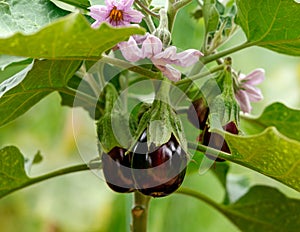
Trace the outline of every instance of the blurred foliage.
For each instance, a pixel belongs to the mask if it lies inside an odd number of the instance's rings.
[[[13,194],[0,201],[0,231],[9,232],[21,231],[26,232],[36,232],[40,231],[51,232],[93,232],[120,231],[129,230],[130,218],[131,194],[116,194],[109,189],[99,175],[91,172],[86,172],[61,177],[36,185]],[[94,123],[83,110],[76,110],[77,117],[81,119],[76,124],[76,136],[74,136],[74,117],[70,108],[60,106],[60,99],[58,94],[51,94],[25,114],[13,122],[0,128],[0,147],[11,145],[17,145],[27,157],[33,157],[39,148],[44,158],[42,163],[34,165],[30,175],[42,174],[64,166],[82,162],[85,158],[82,149],[78,149],[78,136],[82,137],[83,143],[95,145],[96,132]],[[262,102],[254,104],[254,114],[258,115],[269,104],[278,100],[292,107],[300,107],[300,63],[299,58],[285,56],[260,48],[253,48],[244,50],[232,55],[234,67],[239,67],[244,74],[260,66],[266,70],[266,81],[260,86],[265,98]],[[149,231],[163,232],[200,231],[224,231],[233,232],[239,230],[218,212],[199,200],[180,195],[174,194],[168,197],[152,200],[150,210]],[[173,43],[182,49],[189,48],[191,44],[200,49],[202,32],[201,30],[202,20],[198,21],[186,16],[191,14],[195,9],[195,2],[184,8],[178,15],[173,35]],[[288,196],[300,198],[299,193],[283,185],[260,174],[237,165],[231,164],[228,178],[231,186],[235,186],[236,194],[241,193],[254,184],[263,184],[277,187]],[[225,194],[221,184],[211,171],[201,176],[196,172],[191,172],[186,178],[183,185],[199,191],[221,203]],[[225,45],[229,46],[243,40],[242,34],[238,32],[234,38]],[[186,29],[184,34],[180,28]],[[97,154],[91,153],[92,158]],[[86,136],[89,132],[92,136]],[[187,38],[186,34],[192,35]],[[242,177],[239,182],[238,177]],[[85,149],[89,152],[89,148]]]

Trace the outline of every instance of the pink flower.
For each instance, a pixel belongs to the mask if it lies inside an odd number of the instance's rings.
[[[189,49],[183,52],[177,53],[177,49],[175,46],[171,46],[163,50],[163,45],[160,39],[153,35],[148,34],[144,41],[139,41],[142,47],[139,47],[136,41],[133,37],[130,37],[128,41],[119,43],[119,47],[125,59],[129,61],[134,62],[146,58],[150,59],[155,66],[168,78],[173,81],[178,81],[181,77],[181,72],[174,68],[171,64],[179,66],[186,67],[190,66],[196,63],[203,54],[199,51],[194,49]]]
[[[265,76],[265,71],[262,69],[257,69],[248,74],[249,75],[240,74],[238,78],[239,85],[239,89],[237,90],[235,94],[237,101],[238,101],[242,111],[245,113],[250,113],[252,109],[250,102],[257,102],[263,99],[263,94],[262,96],[261,90],[254,86],[259,84],[264,80]]]
[[[107,22],[114,26],[125,26],[130,24],[131,22],[136,23],[140,23],[143,17],[144,17],[143,14],[136,10],[133,10],[132,7],[134,0],[119,0],[121,1],[113,0],[105,0],[105,6],[101,5],[94,5],[89,8],[90,10],[90,16],[96,20],[92,25],[93,28],[97,28],[102,22]]]

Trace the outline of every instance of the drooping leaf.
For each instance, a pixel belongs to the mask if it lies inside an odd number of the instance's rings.
[[[296,140],[300,141],[300,110],[290,108],[281,103],[273,103],[264,110],[260,116],[256,118],[246,117],[242,117],[241,124],[244,132],[248,134],[253,134],[258,133],[262,131],[268,127],[272,126],[276,127],[279,132],[288,137]]]
[[[4,55],[0,55],[0,70],[2,71],[8,66],[14,63],[23,61],[27,59],[28,58],[20,57],[12,56]]]
[[[214,0],[205,0],[203,6],[203,13],[205,25],[206,31],[206,33],[212,32],[216,31],[219,23],[219,15],[218,11],[216,7],[216,1]]]
[[[254,186],[242,197],[236,202],[223,208],[223,214],[231,220],[241,231],[250,232],[264,231],[265,232],[273,232],[290,231],[288,232],[298,231],[300,227],[300,222],[299,218],[300,212],[300,200],[286,197],[284,194],[273,188],[265,186]]]
[[[59,2],[63,2],[79,8],[86,9],[90,6],[89,0],[56,0]]]
[[[226,159],[261,173],[267,176],[277,180],[290,187],[300,192],[300,142],[291,139],[279,133],[274,127],[270,127],[260,134],[249,136],[239,136],[228,133],[224,133],[226,141],[231,151],[231,155],[226,156],[221,154],[219,156]]]
[[[25,69],[32,61],[32,59],[28,58],[14,57],[3,55],[2,55],[0,59],[0,67],[1,65],[0,74],[0,83],[9,78],[15,75]]]
[[[44,26],[59,18],[69,13],[61,9],[54,5],[51,1],[39,0],[20,0],[16,1],[12,0],[6,0],[4,1],[0,1],[0,38],[7,37],[12,35],[17,32],[22,32],[27,34],[35,32]]]
[[[264,47],[277,52],[296,56],[300,56],[300,26],[299,28],[300,20],[300,4],[292,0],[251,0],[245,1],[241,0],[237,0],[237,5],[238,9],[236,23],[240,25],[245,33],[250,44]]]
[[[21,83],[31,69],[32,69],[34,62],[32,61],[28,66],[19,72],[15,74],[15,75],[1,83],[0,88],[0,98],[7,92]]]
[[[130,35],[144,33],[143,29],[137,27],[113,28],[104,23],[97,29],[93,29],[90,24],[83,15],[77,13],[73,13],[46,26],[37,32],[29,35],[25,35],[20,33],[16,33],[10,37],[0,39],[0,53],[4,54],[37,58],[60,59],[75,59],[79,60],[89,58],[99,59],[103,52],[113,47],[119,42],[126,40]]]
[[[81,62],[79,61],[68,61],[40,60],[36,60],[32,68],[28,73],[25,79],[19,84],[13,88],[8,91],[4,91],[4,95],[0,99],[0,126],[5,124],[13,120],[24,113],[44,97],[50,93],[56,90],[62,91],[66,85],[68,80],[73,76],[76,71],[80,66]],[[3,82],[0,86],[1,90],[3,86]],[[5,81],[9,81],[9,79]]]
[[[230,168],[228,163],[224,162],[216,162],[215,167],[211,169],[214,174],[217,178],[221,184],[225,191],[224,199],[223,201],[226,205],[229,201],[229,197],[227,189],[227,176],[229,169]]]
[[[12,191],[14,189],[20,186],[21,186],[29,180],[29,178],[26,173],[24,163],[25,161],[23,156],[17,148],[12,146],[10,147],[6,147],[0,150],[0,198],[6,195]]]

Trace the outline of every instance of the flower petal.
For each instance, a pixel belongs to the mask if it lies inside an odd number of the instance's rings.
[[[139,60],[145,58],[143,57],[143,53],[142,51],[138,46],[136,42],[133,37],[130,37],[128,41],[129,42],[120,42],[118,45],[119,48],[121,52],[125,59],[131,62],[135,62]]]
[[[183,67],[187,67],[192,65],[196,63],[203,54],[199,51],[194,49],[189,49],[187,50],[186,50],[177,54],[173,58],[173,64],[178,65]]]
[[[249,74],[243,77],[241,77],[242,82],[246,82],[248,84],[253,85],[257,85],[261,83],[265,78],[265,70],[263,69],[256,69]]]
[[[156,37],[152,35],[149,35],[143,43],[142,46],[143,56],[149,58],[151,58],[158,53],[162,51],[162,42]]]
[[[245,113],[250,113],[252,109],[250,102],[250,100],[247,94],[244,90],[240,90],[235,93],[235,96],[240,106],[241,110]]]
[[[90,16],[96,20],[100,21],[104,21],[109,15],[109,9],[105,6],[99,5],[95,5],[90,7],[89,6],[90,12]]]
[[[153,62],[156,67],[161,70],[164,75],[165,76],[172,81],[176,82],[180,80],[181,79],[181,75],[180,71],[179,71],[170,65],[168,65],[168,64],[164,66],[165,65],[155,65],[155,63]]]
[[[134,0],[121,0],[119,4],[123,6],[125,10],[126,10],[132,7]]]
[[[130,9],[128,9],[123,12],[123,20],[128,22],[139,23],[143,20],[141,19],[145,16],[142,13],[136,10]]]
[[[263,96],[260,89],[253,86],[252,85],[244,84],[243,86],[244,90],[247,94],[251,102],[257,102],[263,99]]]

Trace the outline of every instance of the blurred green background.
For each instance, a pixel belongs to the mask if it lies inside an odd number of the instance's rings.
[[[6,197],[0,201],[0,231],[7,232],[55,232],[61,231],[84,232],[129,231],[130,220],[131,194],[118,194],[111,191],[100,177],[95,173],[86,171],[52,179],[12,194]],[[83,162],[90,157],[96,157],[96,138],[94,122],[89,118],[87,113],[80,109],[73,111],[69,108],[60,106],[60,96],[55,93],[50,95],[35,106],[27,113],[10,124],[0,128],[0,148],[11,144],[19,147],[24,155],[30,159],[39,149],[44,157],[43,162],[33,166],[30,176],[40,175],[62,167]],[[256,68],[264,68],[266,72],[266,81],[260,86],[265,97],[263,101],[254,104],[253,115],[259,115],[265,106],[276,101],[280,101],[293,108],[300,108],[300,62],[299,58],[285,56],[260,48],[250,48],[232,55],[234,68],[246,74]],[[201,201],[181,195],[174,194],[164,198],[151,200],[149,227],[150,232],[215,231],[240,231],[222,215]],[[179,13],[173,35],[173,43],[182,49],[193,48],[199,49],[201,45],[202,21],[198,22],[188,17],[195,8],[195,4],[191,4]],[[288,196],[300,198],[299,193],[271,179],[245,168],[232,164],[229,177],[237,194],[242,193],[243,189],[233,183],[241,183],[247,186],[258,184],[264,184],[277,187]],[[210,170],[202,176],[196,172],[186,177],[183,185],[198,190],[219,202],[223,199],[224,191],[221,185]],[[235,37],[225,46],[231,46],[244,40],[242,33],[238,32]],[[93,144],[92,149],[88,144]]]

